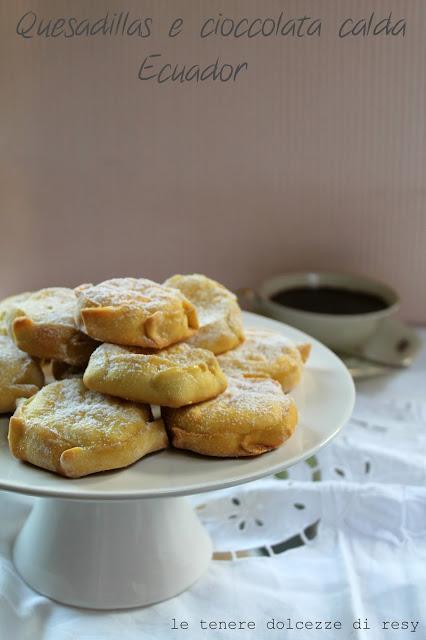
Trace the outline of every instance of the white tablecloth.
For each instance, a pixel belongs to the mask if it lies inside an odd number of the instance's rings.
[[[31,498],[0,492],[0,640],[86,640],[216,639],[339,639],[383,640],[426,637],[426,349],[419,358],[410,369],[358,384],[357,406],[353,418],[335,441],[318,454],[277,477],[271,477],[244,486],[192,498],[214,541],[215,554],[209,570],[190,590],[166,602],[142,609],[114,612],[87,611],[58,605],[33,592],[18,576],[11,561],[11,545],[32,504]],[[252,622],[251,628],[223,630],[223,624],[232,621]],[[172,630],[173,620],[188,622],[189,629]],[[221,623],[222,630],[200,627],[205,626]],[[293,628],[308,623],[304,630]]]

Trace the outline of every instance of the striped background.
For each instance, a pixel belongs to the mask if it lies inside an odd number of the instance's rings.
[[[175,272],[203,271],[233,286],[253,285],[278,272],[306,268],[350,270],[373,275],[391,283],[402,293],[404,317],[417,321],[426,321],[426,130],[426,3],[422,0],[266,0],[237,0],[126,1],[125,8],[137,15],[154,16],[154,33],[150,39],[21,39],[14,34],[18,18],[29,9],[46,16],[102,16],[106,9],[123,10],[122,1],[0,0],[0,217],[0,293],[56,284],[72,285],[116,275],[143,275],[159,280]],[[275,16],[283,9],[288,16],[310,15],[324,18],[321,39],[201,40],[196,34],[201,18],[221,12],[234,16]],[[149,53],[162,53],[164,61],[208,64],[219,56],[226,62],[248,61],[249,69],[235,84],[158,85],[136,79],[140,63]],[[372,10],[408,19],[406,38],[336,38],[337,24],[347,16],[369,16]],[[171,40],[164,36],[170,21],[178,15],[185,17],[184,34]]]

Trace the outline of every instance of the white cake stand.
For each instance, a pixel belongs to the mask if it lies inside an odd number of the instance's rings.
[[[188,502],[183,496],[244,483],[280,471],[313,454],[333,437],[350,417],[355,396],[352,378],[340,360],[326,347],[297,330],[275,321],[245,312],[245,327],[278,331],[297,341],[310,341],[314,346],[301,384],[294,394],[299,408],[300,420],[296,432],[288,442],[273,452],[251,459],[213,459],[171,449],[150,456],[126,469],[102,473],[75,480],[67,479],[18,461],[10,455],[7,444],[7,419],[0,426],[0,488],[39,497],[17,538],[14,549],[14,562],[23,579],[37,591],[59,602],[81,607],[105,609],[125,608],[151,604],[171,597],[186,589],[200,577],[208,567],[212,550],[211,541]]]

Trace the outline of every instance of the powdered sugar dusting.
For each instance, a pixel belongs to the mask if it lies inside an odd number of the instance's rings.
[[[23,293],[11,296],[5,299],[0,302],[0,335],[6,335],[9,333],[8,320],[8,316],[11,310],[14,307],[28,298],[32,294],[28,292]]]
[[[219,283],[200,274],[193,274],[189,275],[176,275],[166,280],[165,286],[174,287],[183,293],[196,307],[200,325],[198,333],[188,339],[189,344],[209,349],[217,353],[216,347],[224,337],[228,337],[231,346],[236,346],[243,338],[242,314],[235,295]]]
[[[75,323],[74,319],[76,307],[76,298],[74,293],[71,289],[58,287],[53,287],[39,290],[30,294],[24,294],[12,301],[7,312],[7,317],[10,324],[14,319],[21,316],[27,316],[35,323],[39,323],[75,327]]]
[[[256,377],[260,376],[269,377],[279,382],[282,386],[283,390],[287,392],[294,388],[299,382],[302,374],[303,366],[303,359],[300,351],[291,340],[281,334],[269,332],[252,330],[247,332],[245,341],[235,349],[217,357],[220,365],[226,375],[241,375],[249,377]]]
[[[248,378],[232,376],[228,378],[228,387],[226,391],[214,399],[193,406],[175,410],[169,410],[174,423],[190,430],[194,429],[199,432],[209,432],[212,428],[217,429],[222,425],[223,430],[226,431],[233,427],[237,427],[240,431],[248,432],[261,424],[266,427],[271,424],[278,424],[285,419],[290,407],[295,403],[290,397],[284,394],[279,384],[268,378]]]
[[[119,278],[108,280],[96,285],[90,284],[86,284],[82,285],[75,290],[81,305],[92,307],[112,306],[117,307],[126,307],[130,309],[137,307],[151,313],[177,302],[181,303],[185,301],[184,296],[175,290],[161,285],[147,279],[138,279],[137,278]]]
[[[4,388],[12,384],[21,383],[25,383],[25,375],[29,367],[32,365],[36,366],[32,358],[18,348],[9,336],[0,335],[0,395]],[[40,372],[40,379],[43,377]]]
[[[153,375],[160,372],[175,368],[182,369],[190,367],[197,367],[213,369],[217,368],[217,362],[215,356],[210,352],[204,349],[192,348],[187,343],[180,343],[161,350],[147,349],[135,347],[126,347],[104,343],[91,355],[90,366],[95,367],[106,367],[109,374],[119,377],[121,372],[126,368],[127,371],[141,369],[145,371],[151,371]]]
[[[244,364],[249,368],[251,364],[258,365],[272,366],[285,354],[300,360],[300,354],[294,343],[288,338],[281,334],[270,332],[254,330],[250,330],[246,332],[246,338],[244,342],[235,349],[217,357],[223,365],[240,364],[244,369]]]
[[[21,405],[21,414],[26,423],[27,428],[47,430],[61,438],[67,440],[70,446],[92,446],[96,444],[111,444],[126,440],[148,424],[151,418],[150,410],[148,406],[127,402],[86,389],[81,379],[74,378],[52,383],[43,388],[39,393],[30,400]]]

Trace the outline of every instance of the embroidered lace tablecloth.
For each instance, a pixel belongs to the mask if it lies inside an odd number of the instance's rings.
[[[102,640],[213,639],[235,638],[239,640],[279,638],[306,640],[310,638],[379,640],[426,637],[426,349],[409,370],[358,383],[355,414],[339,436],[319,454],[281,474],[239,487],[192,497],[199,514],[213,538],[215,553],[209,571],[190,590],[171,600],[148,608],[116,612],[87,611],[58,605],[31,591],[18,576],[11,561],[11,545],[32,504],[32,498],[0,492],[0,640]]]

